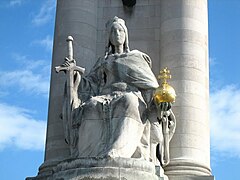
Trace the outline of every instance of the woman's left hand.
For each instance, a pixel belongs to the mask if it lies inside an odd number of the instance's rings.
[[[172,105],[172,103],[170,102],[161,102],[158,106],[159,110],[162,111],[167,111],[171,109]]]

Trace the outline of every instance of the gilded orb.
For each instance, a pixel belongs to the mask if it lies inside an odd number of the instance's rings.
[[[171,78],[170,71],[166,68],[164,68],[164,69],[160,71],[160,76],[159,74],[158,79],[162,79],[163,82],[162,83],[156,90],[153,97],[155,102],[155,103],[159,104],[163,102],[175,102],[176,94],[174,88],[167,83],[167,79],[169,79]]]
[[[154,94],[154,101],[158,104],[160,104],[162,102],[175,102],[176,94],[174,88],[168,84],[163,84],[157,88]]]

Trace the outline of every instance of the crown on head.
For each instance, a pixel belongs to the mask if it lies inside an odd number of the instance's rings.
[[[110,30],[111,26],[112,28],[113,23],[118,23],[124,26],[125,26],[125,21],[123,19],[119,18],[116,16],[115,17],[109,20],[106,24],[107,31],[108,30]]]

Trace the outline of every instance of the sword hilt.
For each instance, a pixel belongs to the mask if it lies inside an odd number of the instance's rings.
[[[65,58],[65,61],[69,61],[67,62],[67,66],[63,65],[62,65],[55,67],[55,69],[57,73],[61,71],[68,71],[72,70],[73,71],[77,71],[81,73],[82,75],[85,71],[85,68],[84,68],[77,66],[76,65],[75,60],[73,58],[73,38],[72,36],[68,36],[66,40],[68,43],[68,57]]]
[[[68,36],[66,41],[68,42],[68,58],[69,60],[73,60],[73,37],[72,36]]]

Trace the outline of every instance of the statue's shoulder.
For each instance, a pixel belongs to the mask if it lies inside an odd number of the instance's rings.
[[[150,56],[145,53],[138,50],[131,50],[129,53],[129,55],[138,55],[142,57],[149,65],[151,68],[152,66],[151,58],[149,57]]]
[[[138,50],[134,49],[135,50],[132,50],[127,54],[131,55],[136,54],[134,55],[139,55],[146,54]]]

